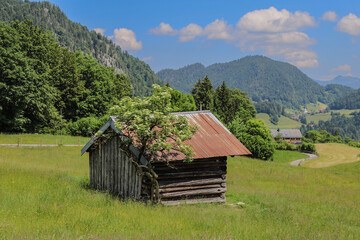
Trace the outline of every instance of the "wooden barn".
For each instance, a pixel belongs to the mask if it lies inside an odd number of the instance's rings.
[[[215,202],[225,202],[227,163],[227,156],[250,155],[249,150],[233,135],[229,131],[210,111],[196,111],[194,112],[172,113],[177,115],[186,117],[191,125],[196,125],[198,129],[191,139],[185,143],[191,145],[194,151],[194,160],[190,163],[184,162],[185,156],[182,154],[169,154],[169,158],[164,161],[151,162],[158,177],[160,202],[166,205],[170,205],[182,203]],[[111,116],[108,122],[99,130],[104,134],[90,140],[81,151],[82,153],[89,152],[90,183],[91,187],[99,190],[108,191],[123,198],[131,198],[145,201],[149,199],[151,186],[150,180],[145,177],[141,177],[130,157],[138,157],[139,151],[134,146],[130,146],[129,152],[121,149],[121,138],[125,136],[115,126],[115,118]],[[140,163],[147,165],[147,161],[143,156]]]

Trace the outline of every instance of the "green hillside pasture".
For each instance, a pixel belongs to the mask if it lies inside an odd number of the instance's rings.
[[[360,239],[360,211],[359,207],[360,197],[360,162],[347,164],[347,167],[316,169],[294,167],[280,163],[263,161],[242,157],[228,158],[227,192],[227,204],[204,204],[167,207],[163,206],[153,206],[131,201],[121,201],[107,194],[88,189],[88,155],[80,156],[80,147],[32,148],[10,148],[0,147],[0,239],[296,239]],[[245,203],[244,208],[236,205],[240,201]]]
[[[331,117],[330,113],[317,113],[319,114],[309,115],[306,117],[307,121],[307,123],[314,122],[316,125],[320,120],[325,121],[330,120],[331,118]]]
[[[310,103],[306,105],[307,112],[308,111],[315,112],[317,111],[326,109],[328,106],[326,104],[319,102],[315,103],[317,104],[313,103]]]
[[[316,144],[316,149],[320,156],[319,158],[304,162],[301,165],[305,167],[314,168],[320,168],[332,166],[340,164],[356,162],[360,161],[359,153],[360,155],[360,149],[348,146],[348,145],[336,143],[325,143],[323,144]]]
[[[337,113],[343,114],[348,117],[351,117],[350,113],[354,112],[355,111],[360,111],[360,109],[349,110],[347,109],[343,109],[341,110],[331,110],[331,112],[329,112],[325,113],[320,113],[312,115],[308,115],[307,118],[307,122],[309,123],[313,121],[316,125],[320,120],[326,121],[331,119],[331,113],[332,112]]]
[[[300,159],[304,159],[308,158],[308,155],[299,152],[293,151],[282,151],[276,150],[273,156],[273,161],[279,163],[289,163],[296,160]]]
[[[275,125],[271,123],[269,119],[269,115],[265,113],[258,113],[260,114],[256,114],[256,116],[258,119],[262,119],[268,127],[269,128],[274,129],[279,128],[283,129],[300,128],[302,124],[301,123],[284,116],[281,116],[279,119],[278,125]]]
[[[78,145],[80,142],[80,145],[84,145],[91,139],[86,137],[70,136],[66,135],[60,136],[61,135],[41,134],[0,134],[0,144],[18,144],[18,140],[20,144],[45,144],[43,145],[49,144],[53,145],[55,144],[57,145],[62,143],[64,145]]]

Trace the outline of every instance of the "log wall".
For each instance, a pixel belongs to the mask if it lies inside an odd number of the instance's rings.
[[[120,150],[120,138],[116,136],[110,139],[104,144],[99,144],[96,148],[91,150],[89,153],[90,184],[92,188],[103,191],[107,191],[114,195],[118,195],[123,198],[139,199],[141,190],[142,178],[137,173],[136,168],[126,153]]]
[[[189,163],[185,163],[181,161],[175,162],[170,162],[169,166],[165,163],[153,163],[154,169],[158,176],[159,188],[161,203],[165,205],[172,205],[184,203],[218,202],[225,202],[226,182],[226,174],[227,166],[226,157],[219,158],[215,158],[195,160]]]

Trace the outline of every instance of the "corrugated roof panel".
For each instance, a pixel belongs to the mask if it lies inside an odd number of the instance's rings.
[[[251,154],[249,150],[232,134],[229,131],[210,111],[203,111],[199,112],[179,113],[173,113],[177,115],[186,117],[191,125],[196,125],[198,128],[198,130],[190,140],[186,141],[186,144],[192,145],[194,152],[194,159],[215,157],[228,156],[243,155],[247,155]]]
[[[199,128],[190,140],[185,141],[185,143],[191,146],[194,151],[194,159],[241,155],[251,155],[250,151],[221,123],[210,111],[198,111],[194,112],[187,112],[173,113],[173,114],[186,117],[188,120],[190,125],[196,126]],[[167,154],[167,161],[180,160],[184,160],[186,156],[182,153],[174,151]],[[115,123],[115,117],[111,117],[111,122],[107,124],[115,129],[114,121]],[[90,142],[82,150],[84,153],[93,144]]]

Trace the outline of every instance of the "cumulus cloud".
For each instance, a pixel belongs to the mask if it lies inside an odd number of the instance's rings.
[[[232,29],[232,27],[228,25],[227,24],[225,21],[216,19],[215,21],[207,25],[204,29],[204,34],[208,36],[206,37],[209,39],[214,39],[233,40],[234,38],[235,37],[231,35]]]
[[[146,62],[153,61],[154,61],[154,58],[151,56],[146,57],[142,58],[142,61]]]
[[[228,24],[223,20],[218,19],[208,24],[203,28],[197,24],[192,23],[178,30],[173,28],[168,24],[163,22],[157,27],[149,30],[152,34],[161,35],[176,35],[182,43],[195,39],[197,37],[202,37],[211,40],[225,40],[229,43],[241,48],[244,51],[262,51],[265,55],[276,56],[299,67],[314,67],[318,66],[318,58],[317,54],[309,49],[309,46],[316,43],[316,40],[311,38],[305,33],[298,30],[316,25],[313,17],[306,12],[297,11],[292,13],[285,9],[279,10],[273,7],[249,12],[240,18],[235,27]]]
[[[351,35],[356,36],[360,35],[360,18],[359,18],[355,15],[351,13],[350,14],[342,18],[338,23],[336,28],[338,31],[347,33]]]
[[[322,15],[321,20],[327,21],[336,22],[338,18],[337,14],[333,11],[328,11],[326,12]]]
[[[288,10],[284,9],[280,11],[273,7],[271,7],[268,9],[256,10],[248,13],[241,17],[237,24],[237,28],[245,30],[249,32],[277,32],[294,31],[304,27],[315,26],[315,22],[313,17],[308,14],[310,13],[297,11],[294,13],[290,13]]]
[[[340,71],[342,72],[351,71],[351,66],[346,64],[345,65],[341,65],[335,68],[331,69],[331,72],[340,72]]]
[[[155,28],[151,29],[150,28],[150,32],[156,35],[176,35],[178,31],[173,29],[169,24],[162,22],[161,22],[159,26]]]
[[[120,29],[115,29],[114,32],[113,36],[108,37],[114,42],[114,43],[122,48],[122,49],[127,50],[138,50],[142,49],[142,42],[136,40],[136,36],[134,32],[131,30],[124,28],[118,28]]]
[[[203,28],[197,24],[191,23],[184,27],[179,30],[172,28],[171,25],[163,22],[157,27],[149,30],[150,33],[157,35],[178,35],[179,41],[184,42],[192,40],[200,36],[205,36],[209,39],[213,39],[214,40],[218,39],[226,40],[230,40],[234,38],[231,33],[233,27],[227,25],[225,21],[216,19],[215,21],[207,25]]]
[[[95,31],[95,32],[104,36],[104,34],[106,30],[106,29],[99,28],[96,28],[92,30]]]
[[[202,35],[203,34],[203,30],[201,26],[197,25],[198,24],[191,23],[185,27],[181,28],[179,32],[179,40],[182,42],[190,41],[191,40],[198,36]]]

